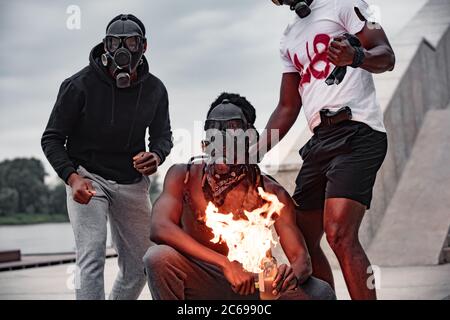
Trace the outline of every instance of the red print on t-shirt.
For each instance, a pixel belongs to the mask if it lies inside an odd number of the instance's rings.
[[[309,48],[309,44],[310,43],[306,42],[306,50],[307,56],[310,62],[309,66],[306,70],[300,61],[296,52],[292,60],[289,50],[287,52],[289,59],[293,62],[295,67],[300,74],[302,78],[301,79],[300,86],[302,87],[306,84],[311,82],[311,76],[318,80],[325,79],[328,75],[330,71],[330,63],[327,57],[327,51],[331,38],[326,34],[319,34],[315,36],[313,43],[314,56],[311,59],[311,54]],[[326,66],[322,69],[317,69],[317,65],[322,61]]]

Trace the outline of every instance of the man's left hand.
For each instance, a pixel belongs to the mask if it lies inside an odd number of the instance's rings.
[[[296,289],[298,285],[298,281],[294,272],[292,268],[285,264],[283,264],[278,267],[278,272],[273,282],[273,295],[277,295],[288,291]]]
[[[161,161],[159,157],[159,156],[154,153],[150,152],[141,152],[134,157],[133,158],[133,162],[134,168],[142,174],[148,176],[153,174],[156,172],[159,165]]]
[[[338,36],[333,39],[329,46],[328,51],[328,60],[335,65],[341,67],[352,65],[355,55],[356,49],[342,36]]]

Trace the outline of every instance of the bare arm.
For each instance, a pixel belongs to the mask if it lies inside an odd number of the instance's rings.
[[[303,282],[311,275],[312,271],[311,263],[309,253],[305,241],[301,232],[296,223],[296,215],[295,206],[289,194],[280,186],[276,186],[274,192],[285,206],[275,224],[275,228],[280,238],[281,245],[290,263],[295,275],[301,284]]]
[[[298,89],[301,77],[298,73],[284,73],[282,77],[279,102],[276,108],[272,114],[268,122],[264,131],[261,135],[259,143],[259,149],[263,156],[266,150],[267,152],[276,145],[272,145],[271,140],[271,130],[279,130],[279,141],[283,138],[294,124],[298,116],[301,109],[302,103]]]
[[[360,67],[372,73],[381,73],[393,70],[395,65],[395,55],[387,36],[382,28],[378,29],[369,29],[366,25],[362,31],[356,35],[360,40],[365,50],[365,61]]]

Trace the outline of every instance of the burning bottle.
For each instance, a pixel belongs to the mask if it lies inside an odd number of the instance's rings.
[[[273,282],[278,272],[277,262],[275,258],[271,256],[266,256],[261,262],[261,267],[263,271],[259,273],[258,281],[258,285],[260,293],[260,300],[277,300],[281,294],[273,295]]]

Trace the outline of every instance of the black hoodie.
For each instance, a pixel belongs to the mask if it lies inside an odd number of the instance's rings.
[[[145,150],[145,132],[149,128],[149,150],[158,155],[163,162],[173,146],[168,106],[168,96],[165,86],[158,78],[149,73],[148,64],[144,56],[144,63],[138,67],[138,80],[125,90],[117,88],[114,80],[100,61],[100,57],[103,52],[103,44],[99,44],[90,52],[89,65],[62,83],[56,102],[41,140],[43,150],[48,160],[59,176],[66,182],[69,176],[76,171],[77,166],[81,165],[91,172],[119,183],[130,183],[139,179],[141,175],[133,166],[133,157],[140,152]]]

